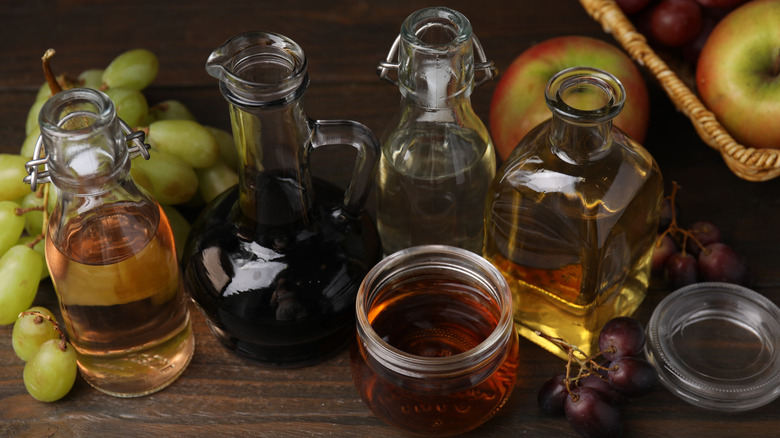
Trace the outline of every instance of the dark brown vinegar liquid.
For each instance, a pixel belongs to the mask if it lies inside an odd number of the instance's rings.
[[[241,355],[265,365],[285,367],[307,366],[321,361],[346,347],[354,335],[355,297],[362,278],[380,258],[379,239],[375,228],[365,213],[346,229],[338,229],[327,217],[328,206],[336,204],[343,193],[336,187],[315,178],[318,201],[311,223],[279,221],[279,225],[267,226],[246,222],[237,207],[239,192],[237,187],[228,190],[212,202],[193,226],[183,259],[185,288],[205,315],[212,331],[226,346]],[[282,218],[291,207],[285,196],[266,197],[261,210],[270,218],[277,212]]]
[[[353,377],[361,397],[376,415],[387,423],[404,430],[425,435],[446,436],[468,431],[490,419],[507,400],[514,386],[519,359],[517,337],[513,335],[499,364],[487,378],[464,389],[458,382],[439,381],[436,392],[427,387],[417,387],[413,379],[400,377],[385,369],[376,369],[380,366],[371,358],[367,358],[367,352],[360,341],[354,344],[351,353],[351,364]],[[498,311],[489,307],[492,303],[473,298],[472,286],[441,280],[424,279],[396,285],[392,297],[382,301],[381,295],[367,316],[375,332],[390,345],[409,354],[426,357],[447,357],[469,351],[486,339],[496,328],[498,321]]]

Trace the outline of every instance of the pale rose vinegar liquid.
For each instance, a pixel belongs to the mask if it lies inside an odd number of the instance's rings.
[[[46,240],[46,256],[59,299],[63,318],[71,342],[78,354],[79,367],[84,378],[97,389],[113,395],[126,397],[144,395],[164,388],[184,371],[195,349],[187,307],[183,294],[170,224],[160,209],[158,225],[147,223],[155,218],[155,213],[128,201],[107,206],[86,220],[72,219],[63,225],[62,248]],[[151,236],[148,230],[156,230]]]

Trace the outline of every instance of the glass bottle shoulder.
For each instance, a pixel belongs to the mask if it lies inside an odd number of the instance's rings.
[[[580,164],[571,163],[560,156],[550,147],[546,137],[548,133],[543,124],[522,141],[497,173],[494,189],[498,198],[502,192],[514,192],[528,199],[535,199],[538,203],[555,197],[556,203],[573,204],[585,214],[613,214],[635,199],[640,191],[662,192],[662,180],[659,167],[645,148],[618,131],[613,131],[614,139],[610,150],[596,159]]]
[[[451,176],[475,168],[495,168],[495,153],[489,136],[486,130],[474,129],[456,124],[424,121],[398,127],[386,136],[382,145],[382,160],[399,173],[421,178]]]

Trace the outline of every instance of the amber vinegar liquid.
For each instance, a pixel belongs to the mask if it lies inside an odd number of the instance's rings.
[[[353,377],[361,397],[378,417],[390,424],[405,430],[432,436],[447,436],[473,429],[491,418],[507,400],[514,386],[519,359],[517,337],[513,336],[494,371],[482,379],[474,378],[470,387],[463,388],[462,381],[440,381],[433,389],[413,380],[402,378],[379,366],[366,352],[360,342],[352,346],[351,359]],[[428,279],[403,282],[394,286],[395,291],[392,298],[374,304],[368,315],[372,328],[387,343],[405,353],[422,357],[447,357],[467,352],[478,346],[496,329],[499,316],[496,309],[490,309],[486,303],[474,298],[472,286],[445,280],[433,280]]]
[[[56,246],[49,237],[46,243],[47,262],[54,278],[63,318],[70,340],[77,352],[80,372],[89,383],[102,391],[119,396],[135,396],[151,393],[168,385],[183,371],[192,356],[194,345],[187,306],[183,295],[170,225],[161,209],[125,202],[103,206],[85,219],[75,218],[62,225],[62,245]],[[149,223],[157,216],[160,223]],[[149,211],[155,208],[160,212]]]

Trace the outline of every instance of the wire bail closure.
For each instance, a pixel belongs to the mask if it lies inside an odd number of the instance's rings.
[[[22,180],[26,183],[30,184],[32,191],[36,191],[39,183],[47,183],[51,182],[50,174],[48,168],[48,155],[41,158],[34,158],[26,163],[25,166],[28,175]],[[144,159],[148,160],[150,155],[148,150],[151,146],[145,142],[145,133],[142,131],[133,131],[131,127],[121,119],[117,118],[122,130],[126,134],[125,139],[126,143],[132,142],[133,146],[128,146],[129,159],[141,154]],[[75,111],[63,117],[57,125],[61,127],[64,123],[72,118],[81,116],[90,117],[94,117],[94,113],[86,111]],[[43,136],[39,135],[34,148],[33,157],[40,157],[43,150]],[[40,165],[46,166],[43,171],[38,170]]]
[[[483,72],[484,76],[477,81],[475,78],[474,87],[478,86],[494,78],[497,74],[497,69],[492,60],[487,60],[483,47],[476,36],[472,36],[472,41],[474,49],[476,53],[478,62],[474,63],[474,70]],[[394,41],[386,58],[385,61],[381,61],[377,67],[377,73],[379,77],[397,86],[398,84],[397,79],[391,78],[389,75],[390,70],[398,71],[400,64],[398,60],[398,54],[401,38],[400,33]],[[424,29],[429,26],[424,26],[420,31]]]

